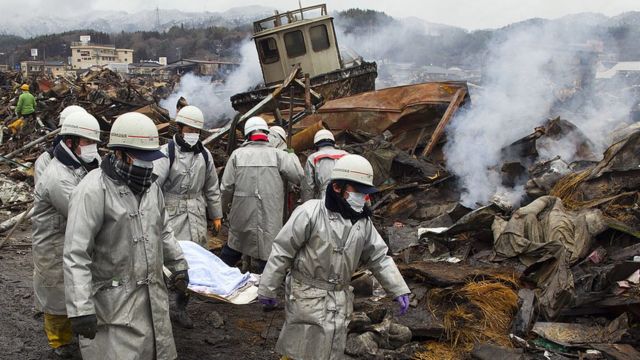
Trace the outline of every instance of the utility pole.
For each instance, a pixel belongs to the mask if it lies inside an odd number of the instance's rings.
[[[160,31],[160,20],[159,7],[157,6],[155,10],[156,16],[156,22],[155,27],[157,31]]]

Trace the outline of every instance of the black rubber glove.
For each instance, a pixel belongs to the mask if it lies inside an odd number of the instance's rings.
[[[72,331],[76,334],[81,335],[86,338],[90,339],[94,339],[97,331],[97,316],[94,314],[75,317],[69,318],[71,325]]]
[[[185,292],[186,292],[187,288],[188,288],[189,280],[188,270],[179,270],[181,271],[176,271],[173,275],[171,281],[173,289],[174,288],[180,291]]]

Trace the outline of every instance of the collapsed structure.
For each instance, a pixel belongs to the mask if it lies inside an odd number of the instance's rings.
[[[550,113],[529,136],[514,140],[503,149],[505,162],[497,170],[505,187],[524,181],[527,196],[519,207],[496,196],[492,202],[469,208],[460,204],[460,190],[442,150],[448,139],[445,129],[458,110],[473,107],[466,82],[435,82],[373,90],[375,63],[362,62],[354,68],[343,67],[339,56],[332,66],[315,73],[305,63],[285,64],[285,58],[295,58],[290,51],[319,51],[313,39],[326,38],[324,50],[338,54],[332,23],[324,7],[311,9],[320,11],[320,18],[305,19],[306,8],[257,21],[255,38],[266,83],[266,87],[231,97],[232,105],[242,113],[224,128],[214,130],[205,142],[219,164],[225,164],[229,152],[244,140],[238,131],[245,120],[256,113],[289,130],[289,144],[303,160],[311,151],[313,133],[323,127],[331,130],[342,149],[364,156],[374,166],[374,184],[380,191],[371,201],[376,226],[383,235],[412,291],[410,313],[396,319],[383,303],[371,297],[375,283],[368,272],[360,271],[352,281],[359,299],[351,322],[346,354],[358,358],[402,358],[435,359],[472,357],[480,359],[511,358],[527,359],[579,357],[625,359],[640,358],[637,325],[640,300],[640,214],[638,210],[640,150],[640,127],[633,125],[616,130],[605,153],[595,153],[588,136],[571,123]],[[171,92],[172,84],[134,77],[127,79],[108,70],[89,72],[77,80],[36,78],[33,83],[39,100],[39,116],[44,126],[68,104],[80,104],[97,117],[106,133],[117,114],[138,110],[152,118],[166,141],[173,131],[168,112],[156,103]],[[0,205],[13,222],[0,224],[0,231],[8,231],[26,217],[15,214],[29,207],[32,179],[30,165],[47,143],[31,141],[55,132],[41,125],[35,134],[14,134],[7,128],[2,143]],[[14,89],[22,82],[16,74],[0,73],[0,111],[7,126],[13,120],[11,107],[15,100]],[[573,147],[575,162],[561,158],[540,159],[539,154],[551,142]],[[290,50],[286,44],[302,42]],[[275,25],[267,30],[265,22]]]

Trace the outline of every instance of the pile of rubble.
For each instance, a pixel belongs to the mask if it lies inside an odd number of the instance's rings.
[[[170,122],[168,111],[157,106],[158,102],[172,92],[176,81],[164,81],[148,77],[133,77],[120,74],[107,69],[90,70],[74,78],[64,77],[50,78],[44,75],[24,79],[20,73],[0,72],[0,112],[3,128],[3,135],[0,142],[2,153],[6,154],[21,147],[40,135],[44,135],[57,127],[58,115],[63,108],[72,104],[82,106],[99,120],[102,130],[108,131],[113,120],[120,114],[131,111],[140,111],[151,117],[157,124]],[[30,90],[37,100],[36,112],[38,120],[35,133],[25,134],[14,134],[6,127],[16,120],[14,112],[19,94],[19,88],[22,83],[30,84]],[[42,152],[41,146],[33,149],[27,153],[34,154]]]
[[[530,135],[502,150],[510,154],[501,168],[503,185],[515,184],[516,179],[526,178],[526,198],[518,209],[497,195],[491,204],[472,210],[461,205],[459,191],[445,164],[430,157],[416,157],[394,147],[394,133],[368,134],[361,129],[345,131],[338,136],[346,150],[363,155],[373,164],[376,174],[374,181],[381,191],[372,201],[377,228],[383,232],[393,254],[412,290],[412,309],[407,316],[394,319],[411,331],[413,340],[427,343],[410,356],[420,359],[478,358],[557,359],[576,357],[594,359],[640,359],[638,321],[640,306],[640,211],[638,207],[640,164],[640,128],[632,125],[615,133],[610,147],[600,156],[594,154],[588,138],[568,121],[558,118],[544,122]],[[376,331],[364,331],[350,336],[351,355],[366,358],[388,358],[389,349],[398,349],[394,358],[403,358],[415,343],[388,345]],[[551,142],[565,142],[574,146],[576,162],[566,163],[561,157],[540,161],[538,154]]]
[[[447,139],[443,129],[459,107],[470,103],[465,84],[452,82],[393,88],[330,101],[295,126],[292,145],[303,162],[312,150],[305,128],[330,127],[342,149],[365,156],[374,167],[374,183],[381,191],[372,198],[373,219],[411,288],[411,309],[405,317],[395,317],[390,303],[381,300],[380,290],[367,272],[361,272],[352,280],[357,296],[346,353],[353,358],[480,359],[512,358],[517,359],[635,359],[640,358],[638,323],[640,299],[640,212],[637,204],[640,184],[640,127],[632,126],[613,133],[611,145],[603,154],[596,154],[588,136],[568,121],[558,118],[545,121],[530,135],[515,141],[503,151],[504,164],[498,169],[507,188],[523,183],[527,195],[518,208],[498,194],[491,203],[471,209],[462,205],[460,191],[441,150]],[[138,79],[123,79],[117,74],[105,70],[88,73],[72,82],[65,79],[38,81],[42,118],[57,118],[57,112],[70,103],[81,104],[100,119],[104,131],[118,114],[128,111],[142,111],[156,121],[161,132],[169,128],[169,113],[155,104],[173,85]],[[19,191],[12,184],[33,184],[28,169],[5,160],[0,167],[5,185],[0,190],[2,209],[25,210],[29,197],[16,197],[6,191]],[[540,152],[548,153],[552,143],[566,143],[573,147],[572,163],[561,157],[541,159]],[[209,144],[218,167],[225,165],[227,145],[224,140]],[[45,142],[13,159],[20,164],[32,162],[43,149]],[[5,116],[16,94],[11,91],[1,93],[0,109]],[[6,140],[0,147],[0,153],[7,154],[13,149]],[[234,139],[239,144],[244,140],[238,134]],[[20,81],[10,79],[14,88]]]

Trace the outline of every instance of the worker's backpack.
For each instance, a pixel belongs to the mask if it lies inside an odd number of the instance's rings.
[[[168,141],[168,152],[170,164],[170,168],[171,168],[174,162],[175,158],[175,143],[173,139]],[[201,153],[204,159],[206,168],[208,169],[209,165],[209,157],[205,148]]]

